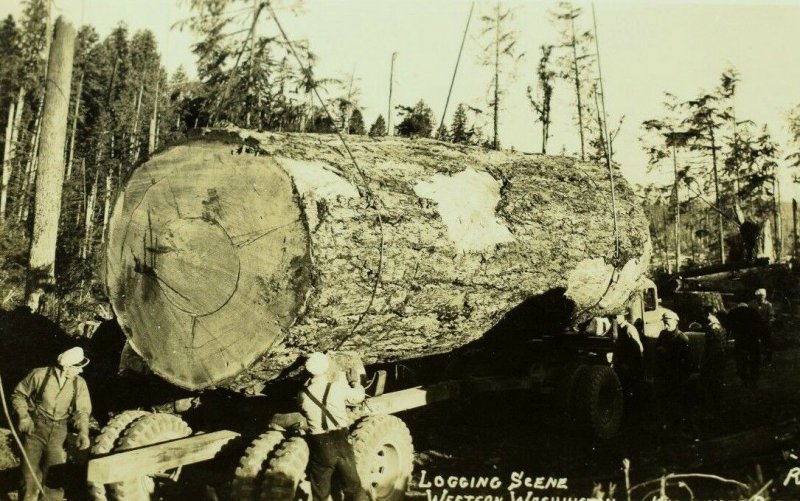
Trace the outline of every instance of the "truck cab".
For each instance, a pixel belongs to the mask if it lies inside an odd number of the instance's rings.
[[[657,339],[662,329],[661,318],[664,313],[671,310],[661,306],[661,302],[656,285],[651,279],[643,278],[641,286],[629,301],[628,310],[630,317],[630,321],[637,326],[646,338]]]

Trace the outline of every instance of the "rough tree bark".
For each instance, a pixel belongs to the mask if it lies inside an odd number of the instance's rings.
[[[84,78],[84,74],[82,73],[79,82],[76,94],[76,100],[73,115],[73,120],[70,138],[70,143],[66,171],[66,178],[71,179],[73,160],[74,162],[74,154],[76,133],[77,129],[80,106],[81,97]]]
[[[158,114],[159,86],[160,82],[157,76],[154,102],[153,115],[150,121],[148,143],[148,156],[152,155],[157,147],[157,134]]]
[[[84,223],[84,239],[81,251],[81,258],[86,259],[91,254],[92,248],[92,239],[94,227],[94,213],[96,202],[98,186],[98,175],[95,173],[95,178],[86,203],[86,207]]]
[[[0,223],[5,220],[8,187],[13,167],[11,154],[12,150],[12,137],[15,109],[15,105],[12,101],[10,105],[5,137],[3,162],[2,169],[2,178],[0,178]]]
[[[60,17],[56,20],[53,42],[51,46],[48,61],[47,83],[41,133],[41,144],[37,169],[34,214],[26,292],[26,302],[32,311],[40,311],[46,306],[43,301],[55,282],[55,255],[61,204],[61,196],[64,177],[64,153],[69,102],[69,93],[63,91],[70,88],[72,75],[74,45],[76,33],[72,25]]]
[[[606,168],[565,158],[517,154],[423,140],[352,138],[349,143],[364,173],[359,176],[334,136],[303,134],[260,134],[238,131],[259,154],[235,154],[243,146],[221,142],[219,136],[191,141],[160,153],[135,171],[115,202],[106,249],[107,293],[131,346],[157,374],[180,386],[197,390],[240,375],[226,384],[233,388],[276,378],[303,353],[328,349],[357,350],[369,362],[395,360],[450,351],[480,338],[513,310],[525,318],[525,332],[508,336],[507,343],[521,342],[597,314],[619,310],[629,298],[650,260],[649,227],[630,187],[620,185],[617,197],[621,243],[619,260],[612,263],[614,244]]]

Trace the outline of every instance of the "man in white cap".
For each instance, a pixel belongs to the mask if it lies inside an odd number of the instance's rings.
[[[775,319],[775,315],[773,306],[771,302],[767,300],[767,292],[765,288],[760,288],[755,291],[755,298],[748,305],[757,311],[761,320],[759,336],[764,357],[766,364],[772,363],[772,348],[771,337],[772,325]]]
[[[55,366],[34,369],[17,385],[12,395],[12,404],[18,417],[18,430],[24,437],[24,449],[34,471],[23,462],[23,484],[20,499],[26,501],[39,499],[38,481],[43,486],[45,500],[63,500],[64,492],[66,456],[64,444],[67,437],[69,421],[78,434],[78,448],[85,449],[91,445],[88,432],[91,403],[87,384],[80,374],[89,361],[84,355],[82,348],[74,347],[60,354]]]
[[[347,415],[347,406],[359,404],[365,397],[364,389],[358,381],[347,382],[344,373],[331,367],[329,357],[323,353],[315,352],[308,357],[305,367],[311,376],[298,396],[298,401],[301,411],[308,423],[307,441],[310,449],[310,481],[313,501],[327,500],[330,494],[332,474],[336,473],[343,492],[345,501],[358,501],[367,499],[366,493],[362,488],[356,465],[353,449],[348,440],[350,422]]]
[[[666,310],[662,315],[662,321],[664,328],[660,333],[655,346],[655,366],[654,381],[656,388],[661,415],[665,425],[674,431],[681,432],[683,427],[683,419],[685,415],[686,393],[686,385],[692,370],[692,363],[689,342],[687,337],[678,327],[679,316],[671,310]]]

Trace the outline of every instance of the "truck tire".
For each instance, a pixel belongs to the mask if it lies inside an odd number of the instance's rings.
[[[578,382],[584,372],[588,366],[584,364],[573,362],[566,365],[559,372],[555,390],[555,396],[558,408],[562,411],[567,419],[572,420],[576,420],[576,398],[577,400],[576,390]]]
[[[257,437],[246,450],[240,461],[234,473],[234,478],[231,485],[231,499],[242,501],[257,501],[259,492],[259,483],[262,477],[262,471],[269,457],[284,439],[283,431],[268,431]]]
[[[305,440],[301,437],[292,437],[282,443],[275,452],[264,473],[264,478],[261,487],[260,501],[294,501],[298,499],[307,499],[307,496],[298,496],[298,485],[305,480],[306,470],[309,460],[309,448]]]
[[[112,451],[120,437],[127,428],[138,419],[150,414],[149,412],[140,410],[127,410],[115,416],[109,421],[96,438],[91,450],[91,456],[100,456],[108,453]],[[89,482],[87,484],[89,499],[92,501],[107,501],[106,487],[104,484]]]
[[[186,437],[190,435],[193,430],[177,415],[162,413],[157,413],[142,417],[136,421],[125,432],[119,442],[118,451],[127,450]],[[114,501],[149,501],[155,489],[154,480],[148,475],[109,485]]]
[[[357,423],[351,434],[351,438],[357,467],[363,488],[367,490],[374,501],[394,501],[404,499],[407,487],[413,467],[413,447],[412,438],[408,429],[401,419],[390,415],[378,415],[365,418]]]
[[[618,433],[621,424],[623,411],[623,393],[619,379],[615,372],[611,367],[603,365],[589,365],[582,370],[577,380],[575,405],[578,423],[593,436],[600,439],[607,439]]]

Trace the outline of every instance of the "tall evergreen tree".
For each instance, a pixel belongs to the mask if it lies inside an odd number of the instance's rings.
[[[527,91],[528,98],[536,114],[536,122],[541,123],[542,131],[541,151],[545,155],[550,134],[551,114],[551,105],[554,88],[554,80],[556,76],[556,72],[551,66],[551,57],[553,49],[553,45],[543,45],[540,47],[541,55],[537,69],[537,90],[534,95],[533,86],[528,86]]]
[[[352,112],[349,123],[349,128],[348,133],[358,135],[364,135],[366,132],[362,114],[359,108],[355,108]]]
[[[560,77],[570,82],[575,87],[576,121],[579,134],[581,159],[586,160],[586,141],[587,111],[589,107],[587,101],[587,94],[591,89],[589,72],[594,61],[591,45],[594,38],[590,30],[579,30],[576,21],[582,14],[582,9],[567,2],[560,2],[556,8],[551,13],[553,20],[559,31],[561,55],[557,59],[557,64],[561,68]]]
[[[386,136],[387,132],[385,118],[381,115],[379,115],[371,126],[369,132],[369,137],[381,137]]]
[[[514,65],[524,56],[524,52],[520,52],[517,47],[518,33],[512,29],[514,14],[513,9],[502,6],[498,1],[490,14],[482,16],[481,20],[483,24],[481,35],[486,41],[483,51],[482,64],[493,68],[493,75],[490,86],[491,97],[489,102],[493,115],[493,130],[492,149],[500,149],[499,126],[499,116],[501,109],[501,99],[504,95],[505,76],[512,77],[515,69],[508,70],[505,64],[510,63]]]
[[[433,131],[434,125],[434,118],[433,113],[429,106],[421,99],[414,107],[402,106],[397,107],[403,118],[396,127],[396,134],[401,136],[410,137],[430,137]]]

